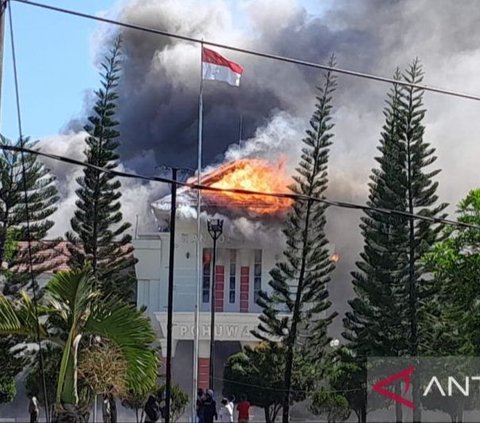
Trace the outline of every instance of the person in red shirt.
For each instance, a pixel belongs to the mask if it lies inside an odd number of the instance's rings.
[[[240,401],[237,405],[238,417],[238,423],[247,423],[249,420],[249,414],[250,404],[247,400],[245,395],[241,395],[240,397]]]

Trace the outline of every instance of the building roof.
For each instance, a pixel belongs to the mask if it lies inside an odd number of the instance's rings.
[[[205,174],[201,180],[201,184],[218,188],[236,188],[255,191],[270,192],[286,192],[289,181],[281,171],[263,161],[254,159],[243,159],[224,164],[217,168]],[[264,195],[240,194],[203,190],[201,195],[202,209],[208,214],[213,215],[218,212],[225,215],[231,216],[272,219],[276,220],[284,217],[291,204],[291,200],[287,198],[281,198]],[[179,214],[187,218],[196,218],[197,191],[184,187],[177,190],[177,209]],[[171,195],[166,195],[152,204],[155,213],[160,220],[169,219]],[[197,181],[193,178],[188,181],[194,183]]]

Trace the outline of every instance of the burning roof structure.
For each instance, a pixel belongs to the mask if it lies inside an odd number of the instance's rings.
[[[205,174],[201,180],[202,185],[220,189],[238,189],[254,191],[265,193],[284,193],[289,192],[289,186],[292,182],[291,178],[286,175],[283,161],[273,165],[263,159],[250,159],[246,158],[225,163]],[[203,190],[202,195],[202,209],[211,214],[220,213],[230,217],[271,218],[277,219],[285,215],[292,203],[292,199],[275,197],[267,195],[242,194],[222,191],[213,191]],[[197,196],[196,191],[189,188],[180,188],[177,194],[177,206],[180,214],[193,217],[196,213]],[[158,218],[165,220],[170,209],[171,196],[168,195],[153,203],[152,206]],[[197,182],[193,178],[189,182]]]

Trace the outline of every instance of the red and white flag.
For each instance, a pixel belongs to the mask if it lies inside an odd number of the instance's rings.
[[[214,51],[204,47],[202,53],[202,65],[203,69],[202,76],[204,80],[212,80],[221,81],[233,86],[240,86],[240,79],[244,69],[241,65],[231,61]]]

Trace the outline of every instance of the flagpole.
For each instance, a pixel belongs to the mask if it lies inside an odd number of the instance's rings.
[[[201,190],[197,189],[197,246],[196,250],[197,258],[196,299],[195,303],[194,324],[193,368],[192,406],[192,422],[196,422],[196,402],[198,383],[199,340],[200,301],[200,292],[202,281],[201,275],[202,265],[201,234]],[[199,186],[201,183],[202,155],[203,127],[203,41],[200,44],[200,79],[199,102],[198,130],[197,167],[197,180]]]

